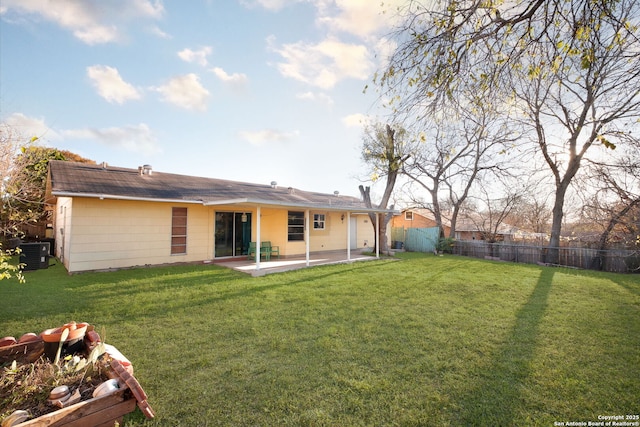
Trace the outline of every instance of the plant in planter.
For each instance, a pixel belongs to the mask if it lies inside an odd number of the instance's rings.
[[[64,425],[98,425],[120,420],[124,414],[132,412],[137,404],[148,418],[152,418],[154,414],[146,400],[146,395],[133,375],[131,363],[112,346],[103,343],[91,325],[72,322],[61,327],[44,331],[41,335],[27,334],[31,341],[0,347],[0,413],[1,426]],[[74,333],[80,325],[85,331]]]

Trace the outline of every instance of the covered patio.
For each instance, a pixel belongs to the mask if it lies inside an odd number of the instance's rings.
[[[313,266],[356,262],[365,261],[370,261],[380,259],[376,255],[369,252],[351,250],[349,255],[348,250],[339,250],[316,253],[311,253],[308,260],[305,255],[295,256],[266,261],[261,259],[257,264],[255,260],[241,259],[230,259],[222,261],[215,261],[216,265],[223,266],[238,271],[249,274],[255,277],[273,273],[277,273],[305,268]]]

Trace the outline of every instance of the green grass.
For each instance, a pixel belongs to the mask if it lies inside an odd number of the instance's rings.
[[[0,282],[0,334],[17,336],[30,331],[36,332],[74,320],[90,322],[130,359],[158,417],[147,422],[138,410],[125,419],[128,426],[292,425],[297,426],[502,426],[529,425],[552,426],[554,422],[597,421],[598,415],[640,414],[640,276],[611,274],[484,261],[451,256],[403,254],[400,261],[378,261],[320,267],[255,278],[212,265],[140,269],[68,276],[61,266],[27,273],[27,283]]]

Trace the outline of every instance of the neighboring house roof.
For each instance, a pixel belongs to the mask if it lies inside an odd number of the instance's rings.
[[[307,208],[316,208],[365,212],[393,212],[385,209],[368,209],[362,200],[354,197],[304,191],[298,189],[225,180],[157,172],[146,166],[135,169],[64,161],[52,160],[49,165],[48,195],[72,197],[95,197],[105,199],[136,200],[195,203],[206,205],[235,204],[255,204]]]
[[[431,211],[427,209],[421,208],[405,208],[407,209],[403,209],[401,213],[403,214],[407,212],[410,212],[435,221],[435,217]]]
[[[457,220],[456,227],[456,232],[494,232],[493,226],[489,227],[483,228],[483,226],[471,220],[467,219]],[[503,235],[510,235],[515,234],[518,230],[518,228],[505,223],[498,225],[497,230],[495,230],[496,234]]]
[[[416,215],[418,215],[431,220],[435,222],[435,217],[432,211],[428,209],[424,208],[406,208],[402,210],[401,214],[404,214],[406,212],[411,212]],[[450,227],[450,221],[446,218],[442,217],[442,222],[444,227]]]

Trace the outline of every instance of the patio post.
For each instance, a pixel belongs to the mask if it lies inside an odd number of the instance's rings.
[[[255,255],[256,263],[256,270],[260,270],[260,263],[261,253],[260,249],[261,245],[261,207],[257,205],[257,210],[256,214],[257,218],[256,225],[256,257]]]
[[[310,216],[308,208],[306,211],[305,209],[305,225],[304,223],[305,231],[305,242],[306,264],[307,268],[310,264],[310,229],[309,220]]]
[[[379,213],[376,213],[376,219],[375,236],[376,256],[376,258],[379,258],[380,249],[379,244],[380,246],[379,227]]]
[[[350,211],[347,211],[347,260],[350,261],[351,259],[351,237],[350,216]]]

